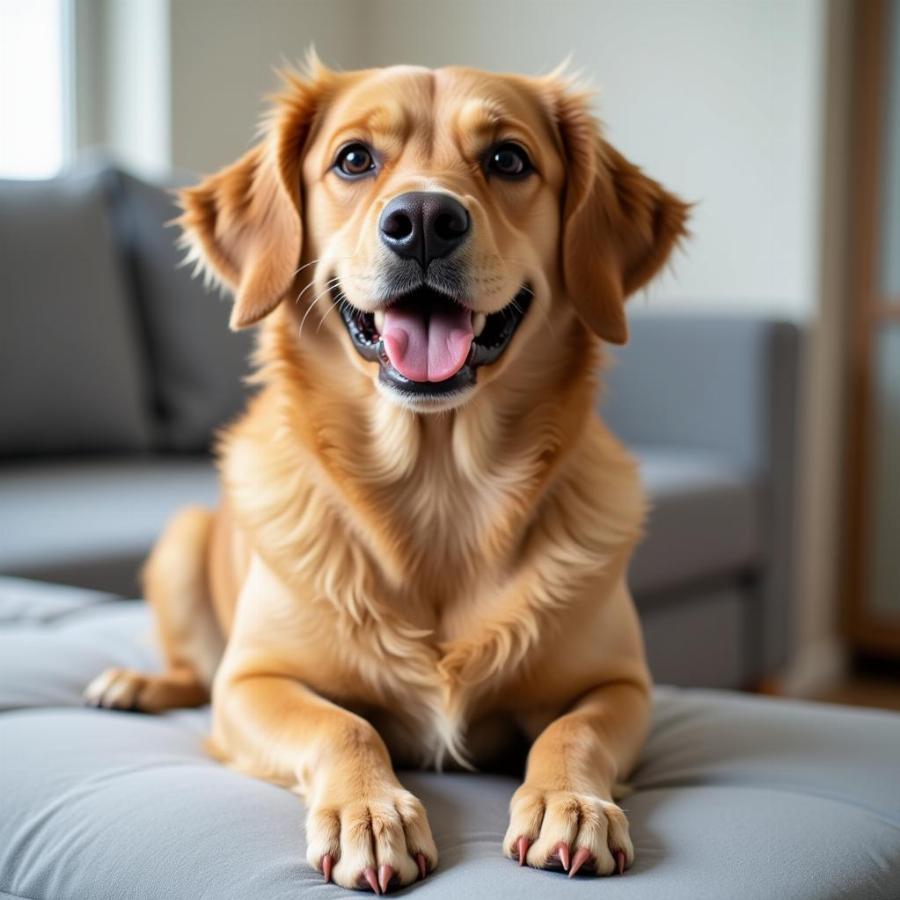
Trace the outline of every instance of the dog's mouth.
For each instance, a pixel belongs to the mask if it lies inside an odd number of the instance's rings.
[[[525,284],[514,298],[498,312],[487,315],[475,311],[453,298],[425,286],[397,298],[381,311],[364,312],[348,303],[337,287],[333,292],[352,342],[362,357],[380,364],[379,378],[397,390],[420,397],[447,395],[475,384],[478,368],[498,360],[509,344],[531,303],[532,290]]]

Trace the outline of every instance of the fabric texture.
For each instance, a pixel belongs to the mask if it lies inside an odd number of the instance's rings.
[[[752,645],[752,631],[746,624],[759,618],[754,606],[759,598],[735,581],[724,581],[703,586],[672,588],[657,598],[636,597],[636,605],[639,613],[649,668],[655,680],[685,687],[746,688],[763,675],[758,669],[759,650]]]
[[[99,450],[109,452],[145,449],[149,446],[149,425],[143,353],[105,199],[106,184],[113,175],[109,169],[84,169],[58,179],[36,182],[0,181],[0,270],[2,274],[0,348],[0,455]]]
[[[749,473],[735,466],[729,460],[704,451],[636,447],[632,449],[639,462],[642,480],[650,502],[645,536],[636,549],[629,572],[629,585],[635,594],[648,594],[730,573],[751,569],[761,562],[762,548],[760,506],[762,498],[757,480]]]
[[[629,315],[630,337],[628,345],[612,350],[604,376],[604,388],[598,407],[607,424],[628,444],[704,450],[729,459],[746,470],[766,470],[772,463],[774,429],[787,426],[778,417],[793,414],[793,403],[785,409],[773,404],[774,392],[789,400],[791,385],[782,363],[785,357],[797,366],[799,334],[795,324],[757,316],[642,313],[639,309]],[[780,458],[779,463],[790,466],[791,460]]]
[[[423,898],[611,898],[615,900],[760,900],[897,899],[900,882],[900,716],[711,692],[658,689],[651,733],[633,780],[634,792],[625,800],[637,853],[636,866],[621,878],[567,880],[559,874],[520,868],[499,854],[514,779],[490,775],[401,773],[401,780],[425,802],[441,857],[438,871],[406,893]],[[302,803],[289,792],[227,770],[208,759],[201,748],[209,711],[185,711],[154,717],[81,708],[80,690],[102,667],[113,664],[154,665],[149,616],[143,604],[108,603],[80,592],[66,604],[58,592],[46,601],[45,617],[14,623],[8,614],[0,637],[0,896],[33,900],[198,900],[274,900],[278,898],[359,896],[324,883],[304,862]],[[0,618],[22,589],[21,583],[0,580]]]
[[[185,252],[178,249],[179,230],[170,223],[179,213],[170,188],[193,180],[185,176],[157,186],[122,172],[118,172],[114,207],[118,235],[133,279],[136,313],[140,315],[148,354],[157,416],[157,440],[163,449],[181,451],[207,450],[215,430],[241,410],[249,393],[242,380],[249,372],[248,360],[252,349],[252,331],[233,333],[228,328],[230,300],[217,291],[207,290],[201,277],[194,277],[194,267],[184,265]]]
[[[193,504],[214,505],[219,494],[215,470],[207,457],[199,456],[121,457],[7,464],[0,469],[0,572],[102,589],[128,596],[137,595],[139,569],[170,516],[180,507]]]

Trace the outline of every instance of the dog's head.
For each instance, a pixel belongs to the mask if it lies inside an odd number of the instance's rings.
[[[212,274],[234,290],[233,329],[258,323],[286,299],[300,335],[305,318],[313,313],[313,344],[329,340],[332,366],[336,340],[342,344],[348,360],[392,400],[423,412],[452,408],[498,377],[521,355],[553,341],[577,321],[605,340],[621,344],[627,337],[624,300],[659,270],[685,229],[687,206],[629,163],[602,138],[585,96],[559,77],[525,78],[458,68],[435,70],[405,67],[346,73],[332,72],[315,63],[305,77],[291,75],[264,127],[263,140],[236,163],[182,193],[183,224],[188,242]]]

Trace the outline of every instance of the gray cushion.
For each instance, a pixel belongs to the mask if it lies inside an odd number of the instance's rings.
[[[900,874],[900,759],[900,716],[715,693],[667,689],[657,691],[652,732],[635,775],[633,795],[625,801],[637,850],[637,865],[623,877],[598,882],[519,868],[499,854],[513,779],[488,775],[403,773],[400,778],[425,801],[441,856],[440,869],[413,890],[416,897],[579,898],[754,900],[758,898],[896,898]],[[200,745],[209,720],[207,710],[148,717],[79,708],[79,688],[106,664],[151,662],[148,614],[142,604],[105,604],[80,595],[61,613],[58,593],[44,620],[0,628],[0,724],[0,895],[31,900],[150,898],[173,900],[359,896],[323,884],[304,862],[302,805],[291,793],[224,769],[205,757]],[[22,587],[0,583],[0,611],[5,591]]]
[[[0,470],[0,572],[102,589],[134,597],[138,587],[137,573],[149,550],[168,518],[180,507],[191,503],[215,504],[218,492],[216,474],[207,457],[159,457],[151,458],[116,458],[6,464]]]
[[[214,503],[217,495],[215,472],[207,458],[190,456],[137,458],[107,458],[12,464],[0,468],[0,531],[9,536],[0,545],[0,571],[131,594],[135,588],[134,573],[170,514],[190,502]],[[638,595],[674,584],[747,567],[758,560],[757,496],[751,479],[709,454],[639,449],[637,454],[653,507],[646,537],[638,549],[631,571],[632,587]]]
[[[0,181],[0,394],[0,455],[100,449],[107,452],[145,448],[149,440],[147,397],[143,377],[144,360],[106,206],[104,182],[112,175],[108,170],[75,173],[55,180],[36,182]]]
[[[633,557],[629,577],[633,593],[640,596],[750,568],[760,562],[761,546],[760,489],[754,477],[717,454],[701,451],[638,447],[635,451],[651,505],[645,536]]]
[[[219,293],[206,290],[202,278],[193,277],[193,267],[183,265],[184,253],[175,246],[180,233],[170,222],[179,213],[171,193],[162,186],[147,183],[120,172],[117,211],[119,233],[129,259],[152,368],[153,386],[160,423],[160,441],[167,449],[186,451],[207,449],[215,429],[239,411],[247,398],[242,378],[249,372],[248,357],[252,348],[252,332],[232,333],[228,327],[230,302]]]
[[[64,585],[59,585],[0,575],[0,626],[13,624],[17,625],[47,623],[70,614],[74,610],[82,611],[86,607],[119,599],[115,594]]]

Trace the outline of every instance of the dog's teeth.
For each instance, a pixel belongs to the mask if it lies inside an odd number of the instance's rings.
[[[476,313],[473,317],[473,333],[475,337],[480,336],[484,329],[486,324],[486,315],[482,313]]]
[[[374,320],[375,328],[380,335],[383,331],[385,316],[384,312],[379,310],[374,313]]]

